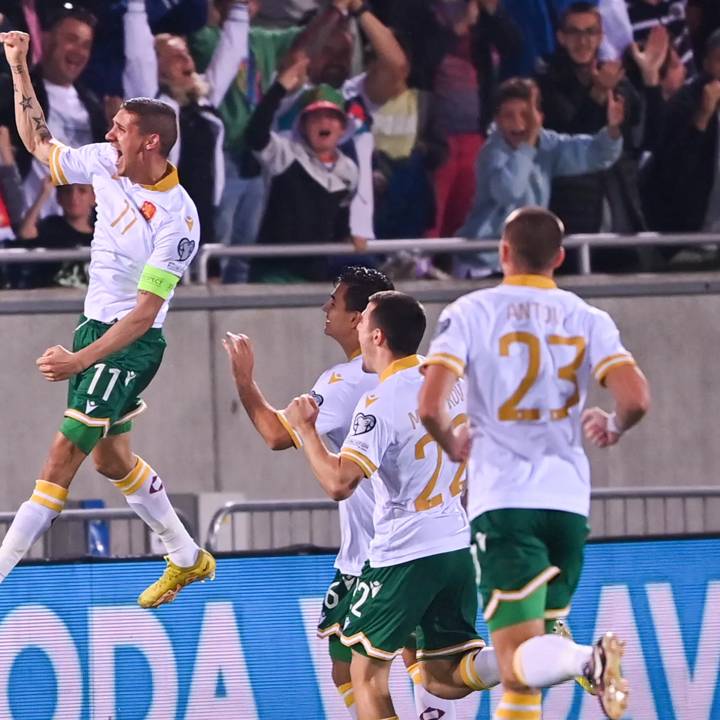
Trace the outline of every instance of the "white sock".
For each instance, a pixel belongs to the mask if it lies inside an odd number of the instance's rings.
[[[420,720],[430,720],[436,718],[442,718],[442,720],[456,720],[456,714],[453,700],[442,699],[430,693],[420,684],[413,683],[413,688],[416,712],[417,716]],[[444,713],[432,712],[435,710]]]
[[[513,657],[513,668],[518,679],[530,688],[546,688],[583,674],[584,667],[592,656],[592,647],[579,645],[568,639],[557,635],[544,635],[529,639],[518,647]]]
[[[499,667],[495,649],[489,646],[478,650],[469,652],[462,658],[460,666],[461,677],[466,686],[477,691],[487,690],[499,684],[501,680]]]
[[[20,506],[6,534],[0,547],[0,583],[24,556],[37,539],[48,530],[53,520],[59,515],[63,508],[69,491],[56,484],[41,480],[37,480],[32,496]]]
[[[420,663],[418,661],[406,669],[407,670],[413,682],[413,689],[416,712],[416,717],[422,720],[431,720],[440,716],[443,720],[456,720],[455,706],[453,701],[440,698],[432,694],[425,689],[422,683],[422,674]],[[442,713],[433,712],[433,710],[438,711]]]
[[[181,567],[190,567],[196,563],[199,548],[178,517],[167,496],[161,479],[145,461],[138,457],[136,465],[130,473],[120,480],[110,480],[113,484],[125,494],[128,504],[135,512],[161,539],[172,562]]]
[[[338,691],[342,697],[348,713],[353,720],[357,720],[358,717],[357,712],[357,707],[355,701],[352,683],[348,682],[337,687]]]

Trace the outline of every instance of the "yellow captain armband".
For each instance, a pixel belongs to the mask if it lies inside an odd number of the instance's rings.
[[[52,182],[54,186],[58,186],[70,184],[63,170],[60,160],[61,152],[66,149],[66,146],[56,142],[51,145],[49,157],[49,168]]]
[[[138,290],[146,291],[156,295],[164,299],[168,298],[178,283],[180,278],[172,273],[149,265],[145,265],[138,286]]]

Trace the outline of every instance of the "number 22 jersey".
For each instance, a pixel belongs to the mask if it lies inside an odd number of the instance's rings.
[[[357,464],[368,479],[361,481],[360,486],[372,481],[375,503],[373,518],[373,533],[368,555],[371,567],[391,566],[420,558],[461,549],[469,546],[470,535],[467,516],[461,504],[461,498],[465,477],[465,466],[451,462],[421,424],[418,413],[418,396],[423,380],[420,370],[421,356],[414,355],[397,360],[381,373],[378,386],[361,397],[353,414],[351,426],[340,451],[340,456]],[[465,398],[461,382],[453,390],[448,406],[455,425],[465,421]]]
[[[602,383],[609,370],[635,361],[622,344],[617,326],[607,313],[589,305],[572,293],[560,290],[550,278],[537,275],[508,276],[500,286],[463,295],[441,313],[425,365],[438,364],[467,379],[468,409],[473,440],[469,468],[468,509],[471,519],[489,510],[508,508],[554,509],[588,515],[590,500],[590,467],[582,445],[581,415],[591,377]]]

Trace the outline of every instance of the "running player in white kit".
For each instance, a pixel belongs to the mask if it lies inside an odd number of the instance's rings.
[[[583,426],[588,440],[601,447],[612,445],[645,415],[649,401],[647,381],[624,346],[611,316],[556,286],[552,276],[564,259],[562,222],[548,210],[526,208],[514,212],[507,218],[499,252],[505,280],[499,286],[465,295],[442,311],[425,365],[426,379],[420,398],[420,413],[427,430],[452,458],[469,456],[469,511],[480,567],[480,587],[484,612],[498,656],[505,693],[494,718],[506,720],[541,720],[541,689],[582,674],[593,684],[606,715],[617,720],[626,710],[629,694],[619,666],[624,644],[609,632],[594,647],[577,645],[564,636],[544,634],[557,619],[567,616],[581,573],[590,501],[590,466],[582,445]],[[445,402],[460,377],[467,379],[471,439],[454,435]],[[611,415],[597,408],[582,411],[592,378],[608,389],[617,404]]]
[[[355,406],[362,395],[378,384],[377,374],[363,371],[357,331],[357,324],[370,296],[375,292],[392,288],[392,284],[382,273],[370,268],[354,266],[344,269],[336,280],[332,293],[322,309],[326,316],[325,333],[340,345],[348,359],[323,372],[312,387],[311,394],[320,408],[316,426],[333,450],[338,452],[349,431]],[[370,483],[362,490],[339,504],[341,546],[335,562],[336,573],[326,593],[318,627],[318,636],[329,640],[333,682],[343,698],[350,715],[356,718],[356,710],[350,675],[351,650],[339,641],[353,591],[368,555],[368,548],[372,537],[374,500]],[[270,448],[278,450],[302,446],[297,433],[285,419],[283,411],[273,408],[263,396],[253,377],[254,352],[247,336],[229,335],[225,341],[240,398],[252,422]],[[445,720],[455,720],[455,711],[452,703],[428,693],[420,682],[419,668],[411,648],[403,651],[403,659],[413,680],[413,691],[418,716],[433,711],[444,713]]]
[[[303,449],[322,488],[331,498],[342,501],[372,483],[375,500],[372,537],[367,562],[353,593],[340,640],[352,649],[351,674],[360,720],[397,719],[387,683],[392,659],[400,653],[408,636],[415,631],[422,682],[429,691],[448,700],[464,697],[485,678],[487,688],[499,681],[495,654],[475,632],[477,601],[474,570],[469,550],[469,521],[460,501],[465,477],[464,463],[449,460],[421,425],[417,409],[417,396],[423,380],[419,370],[423,359],[416,354],[426,326],[424,308],[411,296],[389,290],[372,295],[358,329],[364,369],[378,373],[379,385],[361,397],[355,409],[352,425],[339,454],[331,453],[319,437],[314,423],[320,409],[311,394],[298,397],[286,408],[286,416],[303,440]],[[458,383],[448,401],[451,423],[459,432],[465,421],[465,400],[462,383]]]

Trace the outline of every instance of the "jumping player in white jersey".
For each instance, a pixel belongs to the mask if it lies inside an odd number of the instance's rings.
[[[619,669],[624,645],[613,633],[606,633],[595,646],[581,646],[564,637],[544,633],[548,625],[567,615],[581,573],[590,501],[589,463],[582,446],[582,431],[599,448],[614,445],[646,412],[650,399],[646,379],[621,341],[612,317],[556,286],[552,276],[564,259],[562,222],[550,212],[541,208],[523,208],[508,216],[499,249],[504,278],[502,285],[463,296],[443,311],[425,364],[426,378],[420,397],[420,415],[429,432],[453,459],[469,457],[469,511],[480,567],[480,590],[484,603],[484,612],[498,656],[505,693],[494,718],[506,720],[541,720],[541,689],[582,674],[595,686],[603,709],[610,719],[621,718],[628,705],[628,686]],[[445,403],[459,377],[467,377],[471,439],[454,435]],[[609,390],[615,401],[615,411],[609,414],[597,408],[582,412],[589,384],[593,378]]]
[[[285,411],[286,417],[302,438],[304,451],[321,486],[332,499],[345,500],[371,482],[375,499],[373,531],[367,562],[354,589],[340,641],[352,649],[351,674],[360,720],[396,719],[388,687],[390,663],[401,650],[409,634],[415,631],[423,685],[437,696],[455,699],[465,696],[485,676],[488,686],[498,681],[495,655],[475,632],[477,601],[474,570],[469,551],[469,522],[460,500],[466,471],[462,463],[450,461],[421,425],[417,411],[417,395],[423,381],[419,371],[422,360],[416,353],[426,327],[423,307],[408,295],[388,290],[372,296],[357,328],[365,370],[379,374],[379,385],[361,397],[354,412],[351,428],[338,455],[330,452],[321,440],[314,423],[321,409],[311,394],[296,398]],[[448,403],[454,428],[460,428],[465,420],[464,390],[458,382]]]
[[[379,384],[377,374],[363,371],[358,337],[357,326],[371,294],[392,288],[392,283],[385,275],[371,268],[353,266],[344,269],[336,280],[332,293],[322,309],[326,317],[324,332],[340,345],[347,359],[323,372],[312,387],[311,394],[320,408],[315,428],[323,435],[334,452],[338,452],[349,431],[355,406],[362,395]],[[340,642],[342,627],[349,608],[350,597],[366,560],[373,529],[372,518],[374,499],[371,485],[367,482],[351,497],[339,503],[341,545],[335,562],[336,574],[327,591],[318,626],[318,636],[329,640],[333,682],[343,698],[351,716],[357,717],[350,675],[351,650]],[[282,410],[277,410],[265,399],[253,377],[254,353],[247,335],[229,335],[224,341],[241,401],[254,426],[271,449],[278,450],[303,446],[297,433],[287,421]],[[443,712],[445,720],[454,720],[455,712],[451,702],[431,696],[418,681],[417,665],[413,654],[408,650],[402,654],[412,678],[418,716],[432,709]]]
[[[27,62],[29,36],[21,31],[0,34],[14,81],[16,126],[27,149],[37,160],[49,166],[54,184],[92,183],[97,201],[97,219],[91,251],[90,278],[82,317],[75,331],[72,352],[59,345],[51,347],[36,361],[41,374],[51,382],[69,380],[68,407],[31,498],[21,505],[0,547],[0,582],[62,511],[72,480],[87,455],[92,454],[97,470],[123,492],[130,507],[159,535],[168,552],[166,569],[160,579],[138,596],[140,606],[154,607],[172,600],[181,588],[192,582],[214,577],[215,560],[208,552],[199,548],[182,524],[169,501],[159,475],[130,449],[131,420],[146,408],[139,396],[158,370],[165,347],[162,326],[174,288],[194,256],[199,239],[198,216],[193,202],[179,184],[177,170],[166,160],[177,134],[174,110],[159,101],[141,98],[126,101],[114,118],[105,142],[73,149],[56,142],[49,131],[29,77]]]

